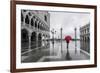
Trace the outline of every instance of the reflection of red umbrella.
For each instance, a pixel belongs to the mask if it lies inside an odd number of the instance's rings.
[[[67,43],[71,42],[69,41],[72,40],[71,36],[65,36],[65,39]]]

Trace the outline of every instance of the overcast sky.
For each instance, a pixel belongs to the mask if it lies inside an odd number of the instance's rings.
[[[53,28],[57,31],[55,36],[58,37],[59,36],[60,38],[60,29],[62,26],[63,30],[62,32],[63,36],[62,34],[63,38],[68,35],[70,35],[73,39],[75,37],[75,33],[74,29],[76,26],[77,30],[77,37],[78,39],[80,35],[79,28],[89,23],[90,17],[90,13],[80,13],[76,12],[78,13],[74,12],[49,12],[50,14],[50,30],[54,29]]]

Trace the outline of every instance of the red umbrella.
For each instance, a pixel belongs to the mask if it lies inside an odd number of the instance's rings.
[[[68,44],[70,41],[71,39],[72,41],[72,37],[70,36],[65,36],[65,39]]]

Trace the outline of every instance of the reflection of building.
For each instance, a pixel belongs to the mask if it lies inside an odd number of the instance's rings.
[[[88,24],[80,28],[80,48],[85,51],[89,53],[90,51],[90,24]]]
[[[47,44],[47,39],[49,39],[50,35],[49,36],[50,26],[50,16],[48,12],[46,11],[39,11],[33,10],[35,11],[29,10],[21,10],[21,45],[22,51],[26,51],[30,49],[34,49],[44,47],[42,46],[47,46],[48,42]]]

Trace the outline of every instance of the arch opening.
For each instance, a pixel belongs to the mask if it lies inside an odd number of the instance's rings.
[[[26,15],[25,22],[27,24],[29,24],[29,19],[28,15]]]
[[[31,36],[31,49],[37,48],[36,47],[36,32],[33,32]]]
[[[22,29],[21,32],[21,49],[22,47],[21,52],[27,51],[29,47],[29,43],[28,32],[26,29]]]
[[[38,47],[41,47],[42,45],[42,35],[40,34],[38,34]]]

